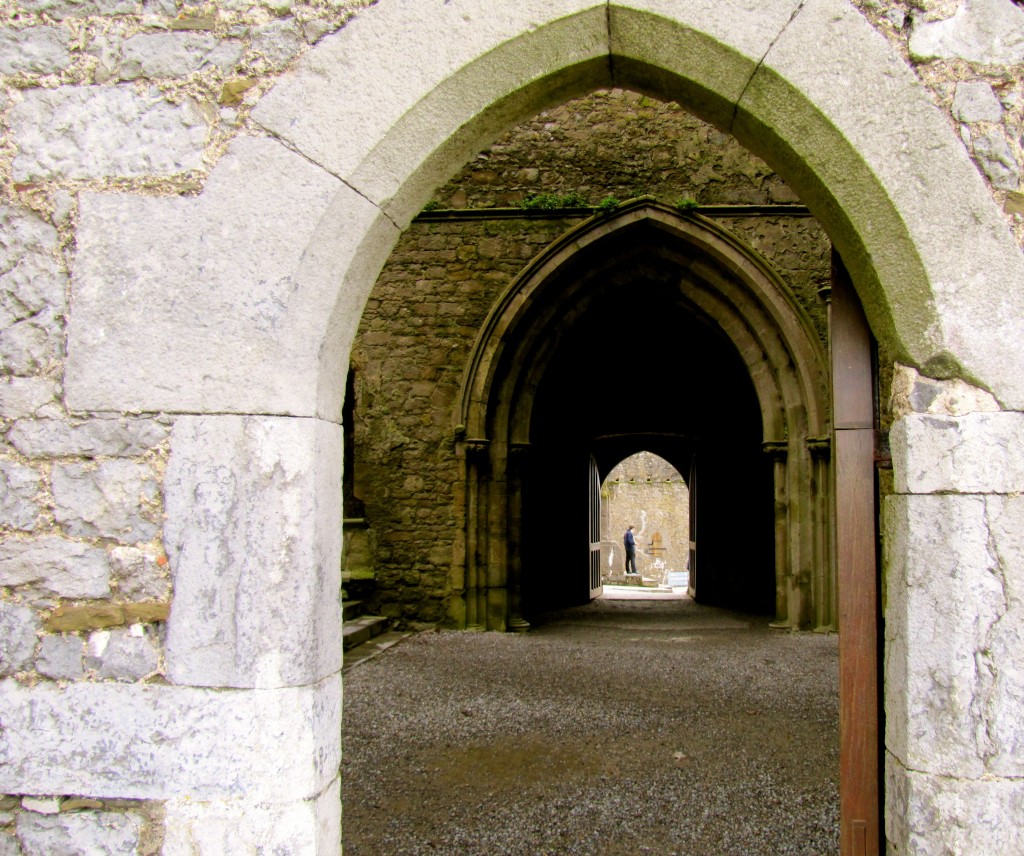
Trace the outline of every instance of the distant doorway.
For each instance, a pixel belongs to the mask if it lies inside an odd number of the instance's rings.
[[[636,561],[642,584],[647,587],[686,588],[688,584],[690,498],[686,480],[672,464],[652,452],[642,451],[629,456],[614,467],[601,486],[602,574],[605,584],[625,584],[623,534],[628,526],[634,526],[634,536],[637,543]]]
[[[565,234],[537,257],[495,305],[474,346],[460,395],[456,452],[465,464],[465,549],[456,551],[455,568],[465,583],[465,624],[497,630],[522,628],[543,611],[587,602],[598,587],[585,557],[596,539],[590,531],[592,460],[602,481],[619,462],[640,450],[658,454],[691,482],[700,466],[700,514],[689,535],[691,593],[700,602],[769,615],[780,626],[834,628],[831,546],[832,517],[828,450],[828,356],[823,342],[794,296],[762,258],[712,221],[642,199],[621,207],[615,217],[589,220]],[[696,544],[700,543],[700,563],[694,566]]]

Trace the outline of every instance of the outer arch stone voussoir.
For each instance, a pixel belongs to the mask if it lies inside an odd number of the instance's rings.
[[[895,353],[935,376],[961,375],[992,391],[1006,407],[1024,407],[1024,375],[1015,371],[1009,350],[1024,330],[1024,264],[986,187],[956,136],[901,57],[848,1],[832,0],[676,4],[662,0],[619,0],[606,6],[577,0],[567,6],[530,2],[497,10],[492,3],[471,0],[441,7],[381,3],[313,50],[255,109],[255,119],[382,207],[403,226],[436,186],[497,133],[556,99],[611,82],[655,91],[727,129],[784,175],[823,223],[851,271],[876,333]],[[443,52],[418,36],[425,25],[465,34]],[[373,86],[341,86],[364,69],[373,66]],[[398,65],[379,66],[379,38]]]
[[[1024,403],[1024,376],[1016,369],[1017,347],[1024,329],[1024,261],[989,193],[964,148],[905,62],[846,0],[817,0],[804,4],[767,53],[739,103],[733,131],[741,142],[766,159],[794,187],[825,227],[850,270],[876,335],[928,373],[937,376],[961,376],[991,390],[1004,405],[1018,410]]]

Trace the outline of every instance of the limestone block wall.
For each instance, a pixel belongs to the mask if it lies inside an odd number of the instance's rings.
[[[990,395],[960,382],[936,382],[900,366],[893,381],[896,421],[892,433],[896,493],[885,501],[883,542],[889,570],[885,616],[885,682],[908,689],[904,702],[886,709],[886,829],[889,840],[907,843],[896,852],[932,852],[940,828],[944,852],[1012,852],[1024,845],[1024,832],[1016,822],[1024,733],[1017,713],[1024,673],[1024,652],[1020,647],[1022,567],[1022,471],[1020,414],[1000,410]]]
[[[399,75],[412,98],[505,33],[519,36],[520,9],[544,21],[551,4],[511,3],[501,26],[470,0],[415,5],[415,27],[404,18],[412,4],[355,0],[0,0],[0,537],[3,541],[0,711],[5,736],[0,762],[0,845],[6,849],[213,853],[258,846],[296,852],[337,852],[340,685],[332,658],[329,603],[304,638],[314,651],[293,668],[275,654],[290,590],[329,591],[327,571],[311,585],[287,575],[294,555],[328,568],[338,550],[326,528],[341,513],[333,471],[303,480],[312,456],[337,454],[339,401],[325,391],[322,418],[296,429],[294,397],[277,409],[252,403],[254,389],[279,403],[314,373],[287,374],[317,318],[333,311],[332,295],[289,327],[289,273],[282,221],[303,234],[296,257],[317,223],[340,223],[332,247],[374,273],[384,261],[371,247],[389,243],[407,221],[378,188],[417,171],[416,148],[382,157],[367,191],[348,160],[328,176],[287,133],[305,117],[331,116],[329,137],[362,152],[408,105],[390,86]],[[888,832],[893,852],[1014,852],[1023,850],[1018,736],[1012,726],[1022,687],[1013,580],[1024,554],[1014,535],[1014,498],[1024,487],[1012,468],[986,465],[1012,455],[1014,372],[993,342],[990,377],[974,379],[1002,390],[999,403],[950,411],[962,391],[946,382],[917,381],[897,426],[909,439],[895,471],[931,473],[939,459],[955,462],[947,482],[905,481],[885,513],[890,596]],[[956,181],[937,199],[927,171],[907,175],[922,203],[900,211],[918,226],[936,204],[970,235],[969,249],[996,246],[1004,228],[1024,248],[1024,203],[1020,183],[1024,126],[1024,10],[1011,0],[857,0],[875,35],[922,86],[977,167],[1001,223]],[[857,145],[877,131],[879,91],[861,92],[815,73],[822,89],[811,94]],[[76,323],[109,346],[106,361],[89,362],[90,400],[113,388],[102,407],[85,408],[66,397],[67,370],[84,370],[66,335]],[[253,120],[252,109],[275,83],[299,63],[318,50],[324,85]],[[233,626],[208,662],[201,652],[206,640],[164,632],[167,605],[212,579],[216,581],[181,614],[212,627]],[[719,3],[698,26],[731,43],[761,44],[737,5]],[[859,37],[843,3],[810,2],[760,19],[809,20],[807,33],[821,36],[820,14]],[[88,267],[140,285],[141,307],[116,287],[94,302],[111,308],[89,317]],[[959,306],[961,291],[995,309],[1017,305],[932,269],[942,306]],[[768,64],[812,88],[800,65],[847,54],[818,38],[794,60]],[[437,51],[431,38],[469,5],[461,53]],[[910,142],[869,156],[875,167],[933,162]],[[331,272],[308,288],[351,287],[344,264],[333,257],[306,260]],[[329,325],[338,342],[347,342],[363,299],[357,295]],[[973,342],[969,321],[943,315],[942,342]],[[234,275],[242,263],[276,272],[269,292]],[[965,643],[949,661],[932,661],[951,621]],[[373,19],[355,45],[330,39],[355,17]],[[336,52],[359,55],[341,87],[331,83]],[[273,360],[253,359],[249,336],[261,336],[260,349],[293,335]],[[198,302],[203,334],[174,349],[199,322],[169,323]],[[962,609],[952,610],[933,574],[937,566],[952,581]],[[196,509],[177,532],[164,531],[171,507]],[[182,650],[186,685],[171,683],[173,650]],[[249,597],[268,581],[282,586],[273,600]],[[433,114],[443,133],[460,126],[443,108]],[[958,520],[945,550],[928,538]],[[969,449],[948,455],[947,437],[960,433]],[[170,275],[181,294],[160,292],[160,274]],[[589,46],[575,39],[560,45],[565,55]],[[203,431],[218,437],[204,457]],[[212,342],[232,344],[206,360]],[[154,353],[174,368],[152,370]],[[426,168],[416,180],[441,182]],[[295,554],[275,549],[297,539]]]
[[[266,599],[298,610],[303,596],[333,603],[337,593],[279,579],[276,591],[234,567],[211,569],[200,523],[187,532],[165,531],[166,506],[204,492],[219,538],[237,515],[236,485],[225,485],[220,517],[215,516],[217,474],[177,463],[202,426],[171,411],[85,411],[68,405],[64,393],[66,337],[82,197],[114,192],[176,197],[198,193],[232,137],[252,132],[250,108],[289,64],[366,2],[193,2],[117,0],[0,2],[0,679],[7,700],[50,721],[51,742],[30,748],[38,767],[12,767],[22,750],[11,737],[3,750],[3,785],[12,795],[0,798],[0,851],[33,853],[74,852],[193,853],[196,803],[168,801],[191,762],[181,740],[193,743],[196,759],[231,730],[232,700],[214,695],[168,692],[168,683],[235,686],[246,669],[265,680],[276,668],[259,662],[260,646],[252,641],[270,629]],[[317,811],[310,802],[279,810],[307,790],[293,778],[245,823],[226,805],[220,810],[238,847],[249,837],[300,852],[312,840],[301,815]],[[182,720],[181,738],[166,735],[167,758],[134,777],[167,783],[162,793],[131,783],[137,746],[165,724],[142,712],[159,696],[168,720]],[[250,502],[260,507],[261,475],[251,468],[253,448],[267,453],[275,425],[263,423],[216,429],[221,444],[246,447]],[[205,632],[213,609],[232,610],[248,596],[255,598],[237,639],[216,639],[225,654],[218,665]],[[294,637],[303,655],[291,661],[324,670],[323,627],[305,625]],[[94,777],[54,775],[66,766],[122,768],[116,785],[98,787]],[[196,796],[219,794],[218,777],[239,778],[212,759],[206,786],[196,779],[187,789]],[[267,712],[265,727],[272,734],[289,717],[310,717],[300,697],[296,707]],[[177,621],[167,625],[175,580],[181,592],[199,591],[200,602],[177,599]],[[189,574],[222,579],[219,592],[180,581]],[[235,536],[240,564],[253,555],[254,541],[243,532]],[[272,506],[265,538],[279,537],[286,523]],[[106,333],[145,342],[153,334],[141,326]],[[90,722],[109,734],[108,745],[87,745]],[[114,386],[132,366],[122,361],[103,380]],[[188,710],[213,726],[205,736],[193,730]],[[272,779],[288,773],[280,766],[253,775]],[[313,792],[330,794],[333,774]],[[233,657],[238,648],[248,649],[248,665]],[[240,746],[252,738],[238,720]],[[4,731],[16,732],[20,723],[6,717]],[[286,440],[306,447],[306,437]]]

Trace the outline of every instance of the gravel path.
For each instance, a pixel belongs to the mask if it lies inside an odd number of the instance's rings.
[[[697,606],[689,600],[602,600],[554,615],[527,634],[432,632],[419,634],[347,673],[344,699],[343,832],[345,856],[553,854],[805,854],[815,856],[838,853],[838,649],[836,636],[772,632],[766,620]]]

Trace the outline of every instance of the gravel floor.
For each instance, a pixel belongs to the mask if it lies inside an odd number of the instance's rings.
[[[838,853],[838,649],[836,636],[769,631],[766,620],[697,606],[688,600],[602,600],[554,615],[527,634],[431,632],[412,637],[346,674],[344,703],[343,832],[345,856],[400,856],[404,854],[744,854],[805,854],[815,856]]]

